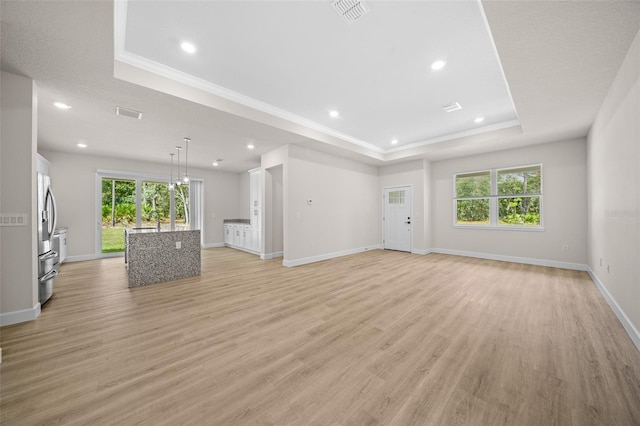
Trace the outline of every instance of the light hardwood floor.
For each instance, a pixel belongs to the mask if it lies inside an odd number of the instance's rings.
[[[0,328],[3,362],[0,366],[0,422],[4,425],[67,424],[90,425],[282,424],[353,425],[357,424],[434,425],[640,425],[640,355],[586,273],[526,265],[433,254],[425,256],[385,251],[374,251],[295,268],[282,268],[280,259],[260,262],[255,256],[225,248],[203,250],[203,276],[129,290],[122,258],[64,264],[56,283],[55,294],[36,321]]]

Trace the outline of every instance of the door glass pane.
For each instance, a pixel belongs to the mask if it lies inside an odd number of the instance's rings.
[[[136,220],[135,181],[103,178],[102,183],[102,253],[123,252],[125,247],[124,232],[124,228],[128,226],[135,226]]]
[[[189,210],[190,206],[189,201],[189,186],[184,184],[179,185],[175,185],[174,189],[175,197],[175,223],[176,229],[189,229]]]
[[[143,227],[157,227],[158,221],[160,222],[161,228],[166,229],[170,228],[170,195],[169,188],[167,183],[157,182],[143,181],[141,191],[141,219]]]

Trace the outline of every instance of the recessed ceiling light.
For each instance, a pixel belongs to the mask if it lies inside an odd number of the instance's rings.
[[[391,142],[392,145],[396,145],[398,142],[398,140],[397,139],[393,139]]]
[[[255,148],[256,147],[252,144],[248,144],[247,147],[247,148],[251,150]]]
[[[183,42],[181,45],[182,50],[190,54],[196,53],[197,49],[192,43],[188,42]]]
[[[57,108],[64,109],[70,109],[71,107],[71,106],[62,102],[54,102],[54,104]]]
[[[329,112],[330,117],[335,118],[337,118],[339,116],[339,112],[337,110],[333,110]]]
[[[219,164],[218,162],[213,162],[212,165],[216,167],[220,165]]]
[[[431,69],[434,71],[441,70],[446,65],[446,61],[442,60],[437,60],[431,64]]]
[[[83,143],[79,143],[78,142],[77,147],[82,148],[86,148],[87,146],[87,144]]]
[[[478,117],[474,119],[475,124],[476,123],[480,123],[484,121],[484,117]]]

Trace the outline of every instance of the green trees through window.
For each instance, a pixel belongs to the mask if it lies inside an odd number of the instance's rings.
[[[455,184],[455,195],[454,199],[456,211],[456,225],[520,226],[525,227],[541,225],[542,183],[541,165],[530,166],[508,169],[487,170],[470,173],[456,174],[454,178]]]
[[[135,227],[139,219],[140,227],[156,227],[159,218],[162,227],[168,227],[171,223],[171,193],[168,183],[164,182],[118,179],[102,177],[101,181],[102,253],[123,252],[125,247],[124,234],[124,227]],[[175,211],[175,227],[189,227],[189,185],[176,185],[173,190]],[[140,203],[136,201],[136,184],[140,184]],[[140,211],[136,210],[139,204]]]
[[[498,218],[499,224],[503,224],[527,226],[540,226],[541,176],[541,166],[535,166],[530,168],[524,168],[508,170],[498,170],[497,175],[498,203],[499,207],[498,212]]]

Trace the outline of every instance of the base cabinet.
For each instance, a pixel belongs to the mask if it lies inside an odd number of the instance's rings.
[[[234,224],[233,227],[233,240],[232,245],[240,248],[244,248],[244,240],[243,225],[239,224]]]
[[[259,253],[260,246],[259,241],[259,230],[249,224],[241,223],[225,223],[223,231],[224,233],[224,244],[229,247],[249,251],[255,253]]]
[[[227,245],[232,245],[232,238],[233,228],[231,224],[224,224],[224,244]]]

